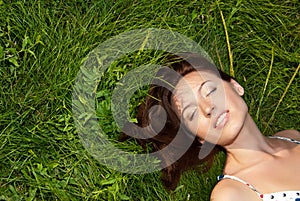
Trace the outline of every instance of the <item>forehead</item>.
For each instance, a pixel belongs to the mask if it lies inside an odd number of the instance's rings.
[[[174,91],[175,93],[183,90],[187,90],[188,89],[193,91],[198,87],[204,82],[210,80],[208,81],[216,82],[216,83],[221,81],[220,77],[212,73],[208,72],[195,71],[186,75],[180,80],[176,86]]]
[[[179,81],[174,90],[173,95],[172,101],[176,108],[179,113],[181,112],[183,107],[192,103],[197,102],[197,93],[199,93],[199,89],[202,84],[209,80],[211,84],[212,83],[217,84],[221,82],[221,78],[217,75],[213,73],[207,72],[198,71],[194,71],[186,75]],[[205,89],[205,84],[204,87]]]

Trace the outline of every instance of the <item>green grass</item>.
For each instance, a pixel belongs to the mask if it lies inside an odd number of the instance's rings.
[[[218,158],[214,167],[209,173],[202,175],[196,172],[189,172],[184,175],[176,192],[169,193],[164,190],[159,180],[159,172],[142,175],[124,174],[110,169],[97,162],[82,146],[73,123],[71,107],[72,89],[76,75],[84,59],[90,51],[109,38],[125,31],[141,28],[162,28],[172,30],[185,35],[200,44],[210,55],[218,66],[228,72],[234,72],[236,78],[246,89],[245,99],[255,120],[266,135],[285,129],[299,129],[299,78],[300,50],[300,26],[299,1],[271,1],[267,0],[235,1],[224,3],[217,1],[181,1],[177,0],[155,1],[92,1],[14,1],[10,3],[0,0],[0,159],[0,199],[6,200],[162,200],[209,200],[209,194],[222,167],[222,157]],[[113,125],[110,109],[110,99],[111,91],[120,78],[129,70],[128,62],[132,63],[131,68],[140,65],[143,60],[129,55],[113,65],[102,81],[98,88],[99,101],[97,114],[103,118],[101,123],[113,140],[118,134],[118,129]],[[131,141],[119,146],[131,151],[140,151],[140,147]],[[131,100],[133,114],[135,108],[141,101],[134,96]],[[136,94],[137,97],[144,95],[142,91]]]

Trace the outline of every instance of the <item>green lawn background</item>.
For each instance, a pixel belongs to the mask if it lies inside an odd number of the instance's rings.
[[[221,173],[223,156],[218,157],[213,169],[206,174],[202,175],[196,171],[191,171],[185,174],[175,192],[168,193],[163,188],[159,180],[160,172],[142,175],[124,174],[110,169],[97,162],[82,146],[73,123],[71,107],[72,89],[76,75],[84,59],[90,51],[109,38],[126,31],[142,28],[163,28],[181,33],[195,41],[209,53],[219,68],[228,73],[234,73],[235,77],[246,89],[245,99],[249,106],[249,111],[266,136],[283,129],[299,129],[299,76],[300,52],[300,4],[298,0],[282,1],[257,0],[243,1],[181,1],[177,0],[95,1],[0,1],[0,178],[0,200],[143,200],[209,200],[209,194],[216,181],[216,176]],[[118,81],[127,71],[127,61],[134,62],[134,57],[128,56],[114,65],[99,87],[99,94],[105,94],[103,100],[98,102],[100,119],[106,130],[115,139],[118,135],[118,128],[106,126],[113,124],[110,112],[110,92]],[[119,146],[131,151],[142,150],[131,141]],[[140,103],[138,99],[131,101],[133,108]]]

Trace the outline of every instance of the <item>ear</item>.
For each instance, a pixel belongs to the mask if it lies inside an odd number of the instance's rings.
[[[231,78],[230,83],[236,92],[241,96],[245,95],[244,94],[244,89],[238,82],[233,79],[232,80]]]

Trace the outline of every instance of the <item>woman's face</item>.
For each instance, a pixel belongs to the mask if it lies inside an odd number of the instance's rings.
[[[242,127],[248,111],[247,106],[241,96],[244,92],[243,88],[238,83],[233,80],[229,82],[222,80],[219,76],[209,72],[203,72],[195,71],[184,76],[176,86],[173,95],[173,103],[180,118],[190,131],[202,140],[217,144],[224,146],[232,142]]]

